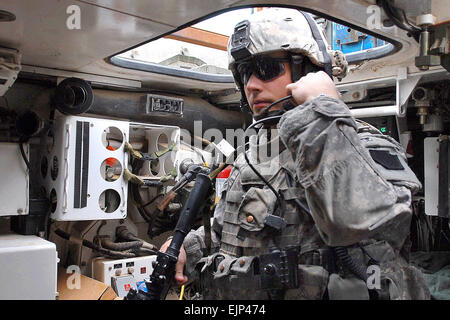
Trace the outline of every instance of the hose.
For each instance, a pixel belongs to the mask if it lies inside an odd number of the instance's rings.
[[[141,247],[142,247],[143,242],[141,241],[120,242],[114,242],[109,239],[109,237],[101,236],[98,239],[101,245],[101,247],[115,251],[120,251],[133,250],[131,251],[137,250]]]
[[[363,266],[356,263],[348,253],[347,248],[345,247],[339,246],[341,247],[333,247],[334,250],[336,254],[339,259],[343,264],[346,267],[355,275],[359,278],[364,281],[367,281],[368,276],[367,275],[366,270]]]
[[[137,256],[146,256],[153,255],[157,254],[158,250],[153,250],[146,248],[140,248],[139,250],[135,251],[133,252],[135,252]]]
[[[103,246],[105,249],[122,252],[128,252],[133,254],[136,256],[142,256],[155,255],[158,250],[153,246],[147,243],[146,244],[152,246],[144,248],[144,241],[140,240],[125,242],[113,242],[108,238],[104,237],[99,239],[102,248]]]
[[[91,249],[99,253],[108,257],[117,258],[131,258],[137,256],[133,253],[127,252],[119,252],[102,248],[87,240],[83,239],[82,241],[82,245]],[[70,234],[60,229],[56,229],[54,232],[59,236],[63,238],[63,239],[70,240],[71,236]]]
[[[144,206],[142,206],[142,199],[139,192],[139,186],[135,184],[131,184],[131,192],[132,198],[134,201],[136,208],[143,219],[150,225],[152,224],[152,218],[150,214],[146,211]],[[140,161],[136,159],[133,159],[132,164],[132,172],[133,174],[139,171],[143,164],[143,161]]]
[[[20,151],[21,155],[30,173],[31,173],[31,165],[25,153],[24,149],[23,142],[21,142],[19,143]]]
[[[119,226],[116,230],[116,236],[119,238],[130,241],[138,241],[142,242],[142,249],[148,249],[154,251],[158,251],[158,248],[154,245],[143,240],[137,237],[132,233],[124,226]]]
[[[417,42],[419,42],[419,35],[421,31],[420,27],[415,26],[409,22],[404,11],[397,8],[394,8],[388,0],[377,0],[377,5],[382,7],[386,14],[397,27],[410,33]]]

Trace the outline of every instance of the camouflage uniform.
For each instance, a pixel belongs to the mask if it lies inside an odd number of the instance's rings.
[[[385,293],[384,298],[397,299],[429,299],[429,292],[420,270],[409,265],[401,254],[401,250],[409,233],[411,214],[411,194],[421,187],[419,182],[406,163],[404,154],[398,143],[369,125],[354,121],[345,103],[326,96],[318,97],[285,113],[278,124],[279,135],[268,143],[275,143],[278,138],[282,140],[280,152],[269,159],[254,165],[276,190],[280,190],[286,204],[284,215],[287,225],[281,233],[273,235],[264,225],[264,218],[274,210],[276,197],[249,167],[241,154],[236,160],[221,199],[215,211],[212,226],[213,245],[219,252],[206,258],[202,258],[202,251],[205,247],[203,228],[191,232],[184,241],[187,256],[186,273],[191,277],[198,262],[202,265],[202,280],[206,281],[205,299],[268,299],[267,292],[259,289],[259,275],[254,272],[255,257],[267,253],[271,238],[281,248],[291,245],[300,245],[299,262],[300,288],[286,291],[284,299],[322,299],[325,293],[332,299],[369,299],[369,294],[366,283],[359,279],[346,268],[339,259],[334,259],[337,269],[330,269],[326,260],[330,247],[345,246],[355,263],[366,268],[375,262],[381,271],[381,283]],[[309,206],[310,214],[301,209],[298,200]],[[224,258],[216,268],[213,260],[219,254]],[[250,149],[250,159],[256,158]]]

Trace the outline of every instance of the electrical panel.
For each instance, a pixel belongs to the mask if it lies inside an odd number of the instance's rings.
[[[132,288],[137,291],[137,285],[133,276],[131,275],[124,275],[126,276],[113,277],[111,282],[112,282],[111,286],[118,296],[122,298],[126,296],[130,290]]]
[[[128,292],[130,288],[135,288],[142,286],[144,279],[148,279],[153,271],[153,264],[156,260],[156,254],[151,256],[146,256],[133,258],[114,260],[103,258],[95,258],[92,262],[93,278],[113,287],[119,297],[124,297]]]
[[[129,123],[124,121],[74,116],[64,116],[58,114],[53,126],[43,138],[41,150],[43,150],[40,160],[42,187],[49,197],[51,204],[51,218],[58,221],[100,220],[111,219],[122,219],[126,217],[128,185],[123,176],[123,172],[128,162],[128,156],[123,143],[128,140]]]
[[[27,215],[29,212],[29,173],[26,165],[21,153],[19,144],[15,143],[0,143],[0,163],[2,176],[5,186],[0,188],[0,216],[8,216]],[[29,156],[29,144],[23,144],[24,155],[28,160]]]
[[[395,116],[385,116],[381,117],[375,117],[363,118],[362,120],[372,125],[381,131],[383,134],[388,135],[395,139],[395,140],[399,141],[399,133],[396,118]]]

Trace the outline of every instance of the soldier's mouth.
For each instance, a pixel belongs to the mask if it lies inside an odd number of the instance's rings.
[[[263,100],[255,100],[257,101],[253,102],[253,108],[256,112],[256,110],[260,110],[268,106],[272,103],[271,101]]]

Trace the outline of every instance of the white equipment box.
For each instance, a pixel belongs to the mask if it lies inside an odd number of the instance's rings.
[[[51,218],[58,221],[102,220],[109,219],[122,219],[126,217],[128,185],[122,176],[128,162],[128,155],[124,149],[125,141],[128,141],[129,123],[124,121],[72,116],[59,115],[56,119],[54,129],[50,131],[43,144],[44,152],[41,156],[41,176],[44,186],[52,204],[51,209]]]
[[[29,173],[20,151],[19,144],[15,143],[0,143],[0,166],[3,180],[5,185],[0,188],[0,216],[26,215],[29,211]],[[26,157],[29,159],[29,147],[28,143],[23,145]]]
[[[123,297],[126,295],[130,288],[136,289],[138,285],[142,284],[144,280],[149,278],[153,270],[153,264],[156,260],[156,254],[151,256],[137,257],[133,258],[114,260],[103,258],[95,258],[92,262],[93,278],[106,284],[112,286],[118,296]]]
[[[439,196],[440,192],[439,179],[439,173],[440,169],[444,172],[443,168],[439,168],[440,146],[439,137],[430,137],[424,139],[424,175],[425,205],[425,214],[432,216],[439,216]],[[450,210],[447,212],[441,212],[441,215],[445,217],[445,213],[450,217]],[[450,188],[446,192],[448,193],[448,197],[450,197]],[[448,151],[447,157],[450,157],[450,148]],[[450,165],[447,161],[446,165],[450,168]],[[448,173],[448,179],[450,179],[450,173]]]
[[[45,240],[36,236],[25,236],[16,234],[0,235],[0,264],[1,268],[0,277],[0,300],[55,300],[57,293],[57,265],[58,261],[56,247],[54,243]]]

